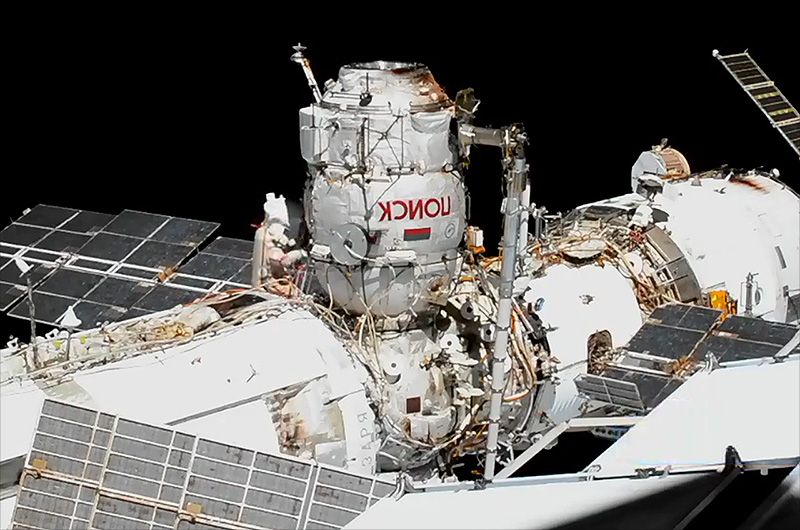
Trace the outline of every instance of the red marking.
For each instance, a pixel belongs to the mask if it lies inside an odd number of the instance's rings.
[[[441,211],[441,216],[449,216],[451,213],[451,196],[447,196],[440,199],[440,200],[442,204]],[[445,204],[445,199],[446,201],[446,207]]]
[[[408,241],[412,241],[429,239],[431,235],[431,227],[426,227],[424,228],[413,228],[404,230],[404,240]]]
[[[409,209],[408,204],[404,201],[392,201],[392,205],[396,206],[400,206],[402,209],[402,214],[394,217],[395,220],[402,220],[408,218]]]
[[[435,198],[385,201],[377,203],[381,209],[381,214],[380,221],[404,220],[407,219],[411,220],[440,217],[449,216],[452,212],[452,201],[450,196]]]
[[[409,201],[411,213],[409,218],[413,220],[418,218],[423,219],[423,203],[422,199],[419,199],[415,201]]]
[[[382,213],[380,220],[381,221],[385,220],[388,216],[388,220],[392,221],[391,212],[391,204],[388,202],[379,202],[379,206],[381,207]]]
[[[425,204],[425,212],[428,217],[434,218],[440,215],[441,211],[441,204],[438,199],[428,199]],[[431,210],[431,206],[435,206],[435,210]]]

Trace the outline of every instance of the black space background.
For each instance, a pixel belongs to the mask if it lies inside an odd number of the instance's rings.
[[[234,19],[209,12],[200,17],[108,16],[101,24],[88,16],[20,21],[19,38],[11,40],[5,67],[6,111],[5,168],[0,197],[0,217],[5,225],[38,202],[115,213],[125,208],[221,222],[220,234],[249,239],[261,218],[264,193],[271,191],[299,199],[306,173],[298,146],[297,111],[312,100],[301,70],[288,60],[295,42],[304,42],[320,86],[344,63],[380,59],[425,62],[451,97],[461,88],[473,87],[482,102],[476,122],[485,126],[524,122],[529,134],[534,201],[553,211],[628,192],[630,167],[640,152],[665,137],[685,154],[695,170],[721,166],[779,168],[788,184],[800,188],[800,162],[789,147],[711,53],[715,47],[728,54],[748,49],[791,101],[800,102],[796,41],[781,42],[764,32],[691,30],[630,33],[630,28],[588,23],[561,27],[542,17],[509,35],[507,26],[487,27],[477,19],[471,24],[389,24],[384,32],[358,30],[367,26],[347,20],[335,25],[335,15],[293,28],[292,16],[268,21],[245,14]],[[495,248],[500,232],[501,167],[496,149],[475,149],[467,181],[472,197],[472,222],[485,228],[489,248]],[[0,316],[0,338],[13,326],[8,319]]]

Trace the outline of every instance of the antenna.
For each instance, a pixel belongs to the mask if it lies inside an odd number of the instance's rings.
[[[31,333],[30,343],[32,347],[34,367],[38,365],[38,351],[36,331],[35,312],[35,308],[32,294],[33,294],[31,275],[32,266],[27,263],[20,257],[14,257],[14,263],[20,272],[20,276],[25,276],[27,289],[27,298],[29,310],[29,314]]]
[[[319,103],[322,99],[321,93],[315,78],[311,69],[309,60],[303,53],[306,47],[299,43],[293,47],[295,53],[289,58],[294,62],[300,65],[307,79],[309,88],[311,89],[316,103]]]
[[[790,145],[797,155],[800,156],[800,114],[750,56],[747,50],[741,53],[724,56],[717,50],[713,50],[712,55],[717,58],[762,111]]]
[[[70,346],[74,329],[82,324],[82,322],[77,316],[74,311],[74,305],[70,305],[56,322],[62,326],[67,328],[68,332],[66,355],[68,361],[70,358]]]

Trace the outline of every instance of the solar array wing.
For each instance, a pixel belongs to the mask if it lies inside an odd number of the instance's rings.
[[[223,282],[223,289],[248,287],[250,283],[251,259],[253,243],[249,241],[224,237],[219,237],[203,249],[180,268],[179,273],[172,278],[169,283],[201,287],[197,277],[207,278]]]
[[[669,304],[656,309],[623,349],[626,351],[666,360],[675,360],[694,355],[697,346],[722,315],[721,311],[705,307],[685,304]]]
[[[21,276],[12,258],[19,257],[34,268],[29,274],[34,292],[34,317],[38,322],[53,325],[68,307],[72,306],[82,323],[79,329],[90,329],[103,322],[112,322],[170,308],[193,300],[210,292],[249,286],[249,257],[252,251],[252,242],[228,238],[218,238],[198,254],[197,252],[219,226],[215,223],[128,210],[115,216],[98,212],[85,211],[46,205],[38,205],[0,232],[0,309],[15,317],[29,319],[28,303],[20,303],[26,296],[27,277]]]
[[[674,376],[670,373],[656,373],[637,364],[637,359],[656,361],[667,366],[681,359],[690,359],[696,363],[704,360],[710,353],[721,364],[775,356],[800,331],[800,326],[735,315],[723,318],[720,310],[685,304],[669,304],[656,308],[629,343],[620,349],[624,354],[632,355],[632,359],[623,358],[621,362],[608,367],[599,374],[581,374],[574,381],[581,394],[593,400],[643,412],[655,407],[683,383],[683,379]],[[790,354],[800,354],[800,345],[796,345]]]
[[[337,468],[276,454],[265,453],[220,443],[170,429],[146,424],[52,400],[45,400],[24,471],[13,517],[13,528],[26,529],[83,528],[98,529],[140,528],[150,530],[199,530],[268,528],[272,529],[341,528],[395,488],[393,484],[373,477],[354,474]]]
[[[741,53],[724,56],[715,51],[715,55],[734,78],[779,131],[798,155],[800,155],[800,114],[746,51]]]
[[[710,352],[721,363],[726,363],[774,356],[792,339],[799,329],[797,325],[788,324],[741,316],[731,316],[714,329],[699,345],[697,353],[700,359]],[[792,353],[800,354],[800,345]]]

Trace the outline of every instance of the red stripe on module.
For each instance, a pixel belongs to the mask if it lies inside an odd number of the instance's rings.
[[[404,240],[420,240],[429,239],[431,235],[431,230],[430,226],[425,228],[412,228],[404,230]]]

